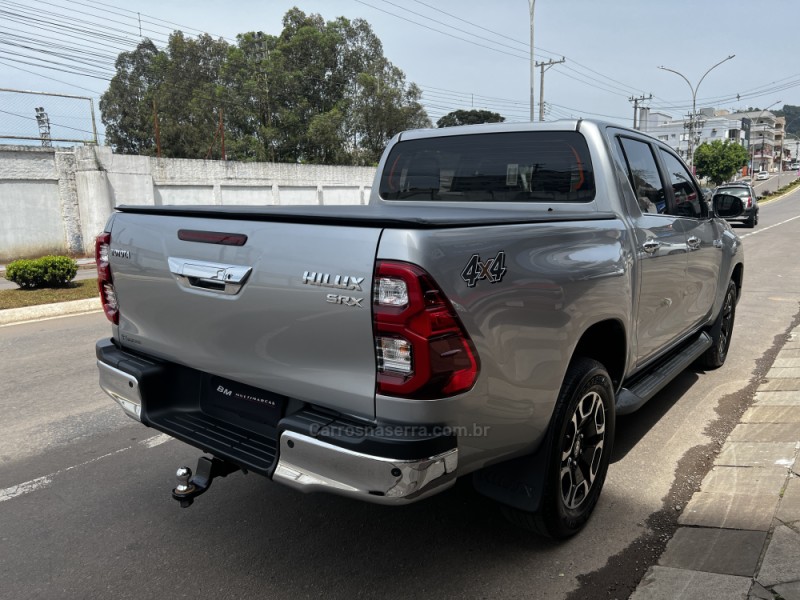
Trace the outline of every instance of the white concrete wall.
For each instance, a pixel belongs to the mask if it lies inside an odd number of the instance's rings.
[[[0,148],[0,262],[12,257],[40,256],[50,253],[62,253],[66,245],[66,240],[59,195],[59,178],[53,149],[34,148],[30,150],[23,146],[7,146]]]
[[[11,182],[0,179],[0,238],[2,245],[0,251],[0,261],[8,260],[12,255],[8,254],[6,249],[13,249],[13,256],[40,256],[53,253],[62,254],[65,247],[65,236],[61,216],[59,199],[58,180],[48,180],[39,181],[25,180],[18,180]]]
[[[52,252],[63,254],[92,254],[95,238],[116,206],[124,204],[143,205],[338,205],[367,203],[375,171],[373,167],[349,167],[271,163],[249,163],[145,157],[113,154],[107,147],[77,147],[73,149],[48,149],[26,146],[0,146],[0,262]]]

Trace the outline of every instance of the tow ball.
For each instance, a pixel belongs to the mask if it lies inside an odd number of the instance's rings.
[[[176,474],[178,485],[172,490],[172,497],[184,508],[190,507],[195,498],[207,491],[216,477],[224,477],[231,473],[241,470],[245,471],[236,465],[215,457],[208,457],[204,456],[199,458],[194,476],[190,467],[182,466],[178,468]]]

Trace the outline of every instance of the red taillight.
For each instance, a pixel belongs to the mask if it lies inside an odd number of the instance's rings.
[[[746,208],[752,208],[753,203],[751,195],[746,198]]]
[[[468,391],[475,383],[479,371],[477,356],[473,344],[451,304],[429,274],[419,267],[408,263],[378,261],[373,287],[373,318],[377,364],[377,391],[381,394],[418,399],[429,399],[447,397]]]
[[[98,278],[98,288],[103,309],[108,319],[114,324],[118,324],[119,320],[119,314],[118,305],[109,262],[111,237],[110,233],[106,232],[96,236],[95,247],[95,257],[96,261]]]

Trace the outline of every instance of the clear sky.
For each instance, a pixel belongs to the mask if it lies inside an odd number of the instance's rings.
[[[131,49],[139,39],[138,11],[142,21],[142,33],[162,46],[170,31],[178,28],[191,35],[202,31],[234,41],[237,33],[258,30],[278,35],[283,15],[292,5],[330,20],[338,16],[366,19],[383,43],[386,57],[405,72],[408,81],[418,84],[423,90],[423,104],[434,121],[450,110],[476,108],[495,110],[512,122],[529,119],[530,77],[529,47],[530,21],[528,0],[274,0],[225,2],[198,0],[192,2],[96,0],[0,0],[0,87],[98,96],[113,73],[113,56],[122,49]],[[535,0],[535,41],[536,61],[565,58],[567,62],[551,67],[545,74],[546,121],[574,115],[631,124],[633,111],[629,97],[652,94],[649,107],[678,117],[691,108],[692,93],[688,84],[677,75],[657,68],[660,64],[680,72],[695,86],[708,68],[732,54],[736,56],[708,73],[697,91],[697,106],[731,110],[789,104],[800,105],[800,0],[774,0],[765,3],[737,0]],[[58,55],[58,45],[75,41],[87,48],[77,69],[93,69],[95,78],[34,66],[30,55],[53,61],[47,65],[74,71],[76,63]],[[16,124],[8,113],[29,112],[0,94],[0,133]],[[537,68],[535,84],[538,116],[539,72]],[[32,28],[30,16],[43,20]],[[30,48],[49,50],[48,56]]]

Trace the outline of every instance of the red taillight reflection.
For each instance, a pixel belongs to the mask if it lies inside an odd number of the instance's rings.
[[[97,277],[98,289],[103,309],[108,319],[114,324],[118,324],[119,320],[119,312],[116,295],[114,288],[109,259],[110,253],[111,235],[108,231],[96,236],[95,247],[95,257],[96,261],[98,278]]]
[[[418,399],[429,399],[447,397],[468,391],[475,383],[479,370],[477,354],[471,341],[455,311],[443,292],[428,273],[414,264],[379,260],[374,281],[373,319],[378,364],[377,391],[382,394]],[[378,300],[382,283],[402,281],[407,290],[407,303],[402,306],[381,304]],[[397,340],[401,347],[410,346],[410,352],[403,352],[405,363],[384,360],[383,349],[387,347],[387,338]]]

